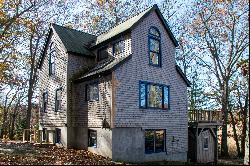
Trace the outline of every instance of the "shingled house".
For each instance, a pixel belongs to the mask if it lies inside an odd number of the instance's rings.
[[[40,105],[40,128],[43,134],[41,139],[54,143],[59,143],[68,148],[86,149],[95,153],[117,160],[130,161],[135,162],[161,160],[173,160],[186,161],[188,148],[188,125],[187,102],[187,87],[190,83],[175,62],[175,50],[178,44],[157,6],[154,6],[123,22],[98,36],[53,24],[51,25],[45,48],[40,60],[39,65]]]

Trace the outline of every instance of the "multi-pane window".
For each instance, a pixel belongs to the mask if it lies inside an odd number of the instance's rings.
[[[88,146],[91,147],[97,147],[97,132],[94,130],[88,130]]]
[[[55,111],[61,110],[62,96],[62,88],[58,88],[57,90],[56,88],[55,99]]]
[[[55,143],[61,143],[61,129],[57,128],[55,130],[56,136]]]
[[[145,130],[145,153],[151,153],[164,152],[165,150],[165,130]]]
[[[98,50],[97,58],[97,61],[100,61],[104,59],[108,58],[109,54],[108,55],[107,47],[104,47]]]
[[[125,45],[124,40],[120,40],[120,41],[115,43],[113,47],[114,47],[113,50],[114,54],[113,52],[114,55],[119,54],[123,52],[125,48]]]
[[[49,75],[54,75],[55,73],[55,55],[56,53],[54,43],[51,43],[49,47]]]
[[[98,101],[99,99],[99,94],[98,83],[94,83],[86,85],[86,97],[87,101]]]
[[[48,97],[48,92],[47,91],[43,93],[42,98],[42,111],[45,112],[47,111]]]
[[[164,85],[160,84],[156,84],[147,82],[140,81],[139,86],[139,91],[140,99],[139,103],[141,108],[154,108],[165,109],[169,109],[169,86]]]
[[[161,41],[159,30],[155,27],[151,27],[149,30],[148,38],[149,46],[149,64],[155,66],[161,66],[161,50],[160,45]]]

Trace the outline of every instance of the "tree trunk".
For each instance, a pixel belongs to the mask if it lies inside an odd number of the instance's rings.
[[[3,110],[2,128],[1,134],[1,138],[3,138],[3,136],[7,134],[7,117],[8,111],[5,107]]]
[[[223,90],[222,101],[222,110],[224,114],[223,120],[222,133],[221,150],[221,156],[224,157],[229,157],[227,141],[227,132],[228,116],[228,88],[227,83],[224,83],[224,88],[220,88]]]
[[[33,82],[32,85],[29,86],[28,93],[28,105],[26,117],[26,123],[25,127],[26,129],[30,129],[30,123],[31,117],[32,103],[33,89],[32,91],[33,87]],[[31,82],[33,81],[31,80],[30,80]]]
[[[241,152],[240,157],[243,157],[244,159],[245,151],[245,147],[247,127],[247,120],[248,104],[248,93],[245,100],[245,105],[242,111],[243,111],[243,119],[242,124],[243,122],[242,126],[243,124],[241,139]]]
[[[236,130],[236,125],[232,111],[229,111],[230,116],[232,121],[233,131],[233,136],[236,143],[237,153],[238,157],[239,156],[241,155],[241,151],[239,143],[238,136]]]

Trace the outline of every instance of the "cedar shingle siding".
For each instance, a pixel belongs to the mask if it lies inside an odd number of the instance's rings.
[[[175,48],[178,44],[164,21],[157,6],[152,7],[154,8],[149,9],[118,26],[125,25],[123,29],[117,29],[117,27],[98,37],[66,28],[53,24],[48,38],[47,43],[54,42],[56,47],[55,70],[55,76],[49,76],[48,61],[48,55],[45,48],[44,52],[39,63],[40,70],[39,74],[40,96],[40,100],[42,104],[42,94],[46,89],[48,92],[48,108],[47,113],[40,112],[40,129],[45,128],[50,130],[61,129],[61,142],[65,147],[82,148],[87,149],[91,151],[111,158],[115,160],[134,161],[175,160],[186,161],[188,132],[187,101],[187,88],[190,84],[183,73],[176,67],[175,58]],[[154,109],[145,109],[139,108],[139,81],[146,81],[166,85],[170,87],[170,110]],[[145,154],[144,133],[146,129],[160,129],[166,131],[166,143],[165,152],[149,154]],[[161,34],[161,56],[162,60],[161,67],[156,67],[149,64],[148,39],[148,31],[151,26],[157,27]],[[86,89],[87,85],[92,83],[98,83],[99,91],[99,100],[95,101],[86,101]],[[55,113],[55,92],[58,87],[62,87],[62,109]],[[88,147],[88,133],[89,129],[96,131],[97,139],[97,147]],[[117,55],[113,55],[113,45],[120,40],[124,40],[124,51]],[[98,49],[106,47],[109,55],[108,59],[97,62],[97,56]],[[178,142],[173,145],[172,140],[173,136]]]

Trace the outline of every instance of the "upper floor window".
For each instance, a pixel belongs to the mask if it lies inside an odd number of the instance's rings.
[[[108,58],[109,55],[108,54],[107,47],[102,47],[104,48],[100,48],[98,51],[97,56],[97,60],[98,62],[104,59]]]
[[[161,66],[161,50],[160,46],[161,42],[160,34],[159,30],[155,27],[151,27],[149,30],[148,38],[149,50],[149,64],[155,66]]]
[[[94,83],[86,85],[86,97],[87,101],[98,101],[99,99],[99,92],[98,83]]]
[[[61,110],[62,96],[62,88],[58,88],[57,90],[56,88],[55,99],[55,111],[58,112],[56,111]]]
[[[114,55],[119,54],[123,52],[125,48],[125,45],[124,40],[119,40],[121,41],[116,42],[113,47],[113,53]]]
[[[45,112],[47,111],[48,97],[48,92],[47,91],[43,93],[42,98],[42,111]]]
[[[54,43],[51,43],[49,49],[49,75],[54,75],[55,73],[55,55],[56,53]]]
[[[169,86],[159,84],[144,82],[141,81],[139,85],[140,100],[139,103],[141,108],[154,108],[165,109],[169,109]]]

